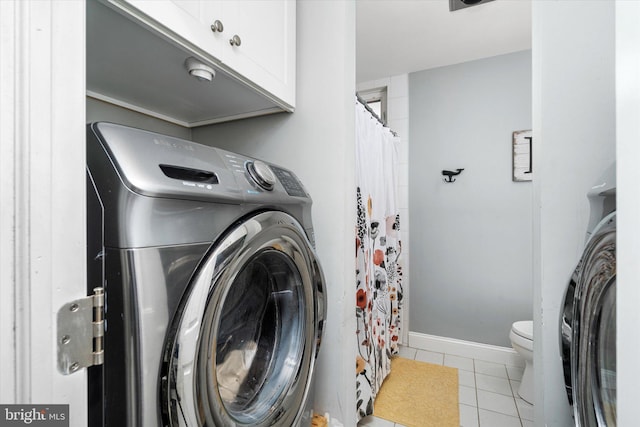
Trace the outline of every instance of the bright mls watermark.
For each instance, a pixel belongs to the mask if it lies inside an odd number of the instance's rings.
[[[65,404],[51,405],[34,405],[30,404],[24,405],[0,405],[0,427],[4,427],[25,426],[25,425],[43,427],[69,427],[69,405]]]

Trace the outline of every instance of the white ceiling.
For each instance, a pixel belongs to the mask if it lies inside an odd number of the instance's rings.
[[[356,82],[360,83],[391,76],[484,58],[531,48],[531,0],[495,0],[449,13],[449,0],[356,0]]]

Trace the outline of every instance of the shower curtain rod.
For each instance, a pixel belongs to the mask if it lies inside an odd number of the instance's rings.
[[[395,131],[391,130],[373,110],[367,103],[360,95],[356,93],[356,97],[358,102],[364,106],[365,108],[383,127],[387,128],[391,132],[393,136],[397,137],[398,135]]]

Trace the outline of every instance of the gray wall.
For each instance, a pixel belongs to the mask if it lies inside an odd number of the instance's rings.
[[[532,183],[512,181],[512,131],[531,129],[531,50],[409,74],[410,129],[409,162],[410,252],[410,331],[501,346],[510,347],[508,334],[513,321],[533,318],[532,259]],[[454,184],[443,184],[441,170],[465,168]]]
[[[559,353],[558,324],[559,312],[567,282],[582,253],[589,214],[589,208],[586,194],[602,173],[615,159],[616,150],[615,93],[615,2],[607,1],[573,2],[537,2],[533,1],[533,120],[534,138],[539,142],[534,145],[534,160],[537,165],[534,192],[535,207],[534,214],[534,320],[535,412],[536,426],[563,427],[573,425],[564,389]],[[637,346],[637,340],[623,340],[619,343]],[[626,378],[620,373],[617,378]]]

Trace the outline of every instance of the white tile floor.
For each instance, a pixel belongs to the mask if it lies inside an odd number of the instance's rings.
[[[533,406],[518,397],[517,391],[523,372],[523,368],[457,356],[414,349],[407,347],[402,347],[400,353],[401,357],[458,368],[459,380],[459,400],[460,422],[461,427],[533,427]],[[364,419],[359,423],[359,427],[405,427],[399,424],[371,416]]]

